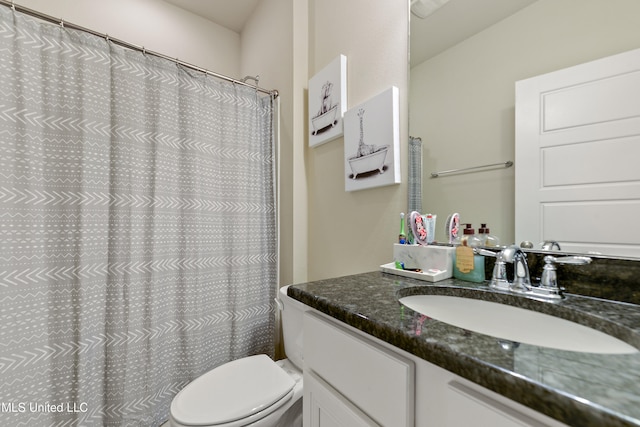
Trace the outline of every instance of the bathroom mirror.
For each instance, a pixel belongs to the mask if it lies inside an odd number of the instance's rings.
[[[640,47],[640,32],[634,19],[640,12],[640,2],[632,0],[450,0],[424,19],[411,15],[409,111],[409,135],[422,138],[422,211],[438,215],[436,239],[444,242],[444,221],[451,212],[460,213],[462,223],[472,223],[475,229],[485,222],[493,234],[499,237],[502,244],[515,243],[515,168],[498,167],[472,170],[431,179],[431,173],[515,161],[515,82]],[[536,248],[540,248],[539,242],[532,236]]]

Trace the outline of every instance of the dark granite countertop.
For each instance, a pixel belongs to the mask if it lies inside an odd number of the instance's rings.
[[[401,305],[397,298],[414,294],[442,294],[487,300],[530,309],[574,321],[608,333],[640,349],[640,305],[567,294],[565,299],[557,303],[542,302],[525,297],[491,290],[485,285],[450,279],[432,283],[379,272],[365,273],[289,286],[288,295],[338,320],[469,380],[571,426],[640,426],[640,353],[615,355],[571,352],[523,344],[504,349],[494,337],[469,331],[428,318]],[[536,325],[523,325],[526,329]]]

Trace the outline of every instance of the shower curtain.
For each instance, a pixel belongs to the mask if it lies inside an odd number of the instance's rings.
[[[409,137],[408,172],[408,212],[417,211],[422,213],[422,141],[420,137]]]
[[[250,88],[217,79],[154,56],[126,49],[99,37],[45,22],[0,6],[0,406],[0,426],[153,426],[166,421],[172,397],[192,379],[229,360],[257,353],[274,354],[274,302],[277,271],[272,100]]]

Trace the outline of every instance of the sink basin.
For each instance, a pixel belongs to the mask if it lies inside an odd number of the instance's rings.
[[[414,295],[398,299],[400,303],[413,310],[434,319],[468,330],[496,337],[505,340],[568,351],[607,354],[623,354],[638,353],[637,349],[618,339],[599,331],[570,321],[534,311],[498,303],[468,298],[440,295]]]

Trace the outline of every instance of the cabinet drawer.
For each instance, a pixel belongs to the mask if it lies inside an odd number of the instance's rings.
[[[391,427],[412,426],[414,422],[414,365],[412,361],[392,352],[372,342],[366,342],[344,326],[329,320],[314,312],[306,312],[304,318],[304,354],[305,370],[310,369],[380,425]]]
[[[491,396],[489,391],[482,390],[477,387],[472,388],[457,380],[453,380],[448,383],[446,395],[447,399],[447,426],[455,426],[478,425],[497,427],[568,427],[566,425],[514,402],[505,402],[506,399],[501,396]]]

